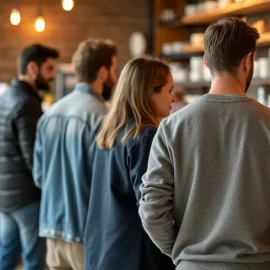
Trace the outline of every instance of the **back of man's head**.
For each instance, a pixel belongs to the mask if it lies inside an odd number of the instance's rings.
[[[110,40],[95,39],[90,38],[80,43],[78,47],[73,56],[72,60],[75,71],[78,78],[79,82],[84,82],[91,83],[95,81],[97,76],[97,73],[102,66],[103,66],[109,70],[112,64],[112,58],[117,55],[117,48],[116,43]]]
[[[55,59],[59,58],[59,53],[57,50],[38,44],[32,44],[25,48],[24,48],[19,57],[18,66],[18,73],[22,75],[28,74],[27,73],[27,67],[30,62],[35,62],[38,66],[39,68],[48,58],[52,58]]]
[[[250,52],[254,54],[256,50],[256,42],[259,38],[259,34],[256,28],[252,28],[241,19],[234,17],[226,18],[221,20],[216,23],[210,25],[207,29],[205,33],[204,39],[205,53],[205,58],[208,66],[212,74],[216,72],[234,72],[237,68],[241,62],[242,58]]]

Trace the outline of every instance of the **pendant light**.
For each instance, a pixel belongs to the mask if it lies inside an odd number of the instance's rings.
[[[38,7],[37,6],[38,10],[38,15],[35,21],[35,30],[38,32],[43,32],[45,28],[46,24],[45,25],[45,20],[42,15],[41,10],[40,4],[40,0],[38,0],[38,5],[37,3]]]
[[[45,22],[44,18],[40,15],[40,16],[37,17],[35,23],[35,28],[37,32],[43,32],[44,30],[46,25]]]
[[[74,5],[74,0],[62,0],[62,6],[65,11],[69,11],[73,9]]]
[[[20,13],[18,9],[14,8],[11,13],[10,18],[10,20],[11,24],[15,26],[15,25],[19,25],[21,20],[21,18]]]
[[[21,20],[20,12],[18,8],[18,0],[14,0],[14,7],[11,12],[10,16],[10,20],[11,24],[15,26],[15,25],[19,25]]]

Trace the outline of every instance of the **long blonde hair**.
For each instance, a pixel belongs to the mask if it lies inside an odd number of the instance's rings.
[[[125,66],[122,71],[113,96],[112,101],[111,108],[105,117],[102,124],[101,129],[97,137],[97,144],[100,149],[112,148],[115,142],[117,135],[121,128],[125,127],[129,122],[134,121],[134,123],[128,131],[128,128],[120,142],[123,143],[130,138],[137,138],[142,128],[146,126],[152,126],[157,127],[159,123],[159,120],[156,115],[151,99],[152,94],[156,92],[160,92],[161,88],[166,84],[168,76],[170,72],[168,65],[159,60],[148,57],[141,57],[129,61]]]

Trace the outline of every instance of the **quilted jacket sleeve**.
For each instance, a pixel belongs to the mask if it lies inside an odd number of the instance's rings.
[[[27,167],[32,173],[33,161],[33,153],[36,133],[36,129],[37,123],[41,115],[40,103],[31,101],[33,100],[27,100],[22,103],[17,111],[13,121],[16,131],[18,137],[19,147],[22,156]]]

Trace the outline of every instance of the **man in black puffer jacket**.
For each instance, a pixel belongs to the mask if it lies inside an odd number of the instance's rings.
[[[39,270],[43,269],[44,259],[44,244],[38,236],[39,205],[40,203],[40,192],[35,186],[32,177],[32,168],[33,152],[37,122],[42,113],[41,106],[41,99],[38,93],[38,89],[45,91],[49,89],[49,84],[55,77],[55,62],[59,55],[57,51],[37,44],[33,44],[25,48],[20,55],[18,69],[19,77],[12,81],[10,89],[0,97],[0,270],[7,270],[14,269],[17,263],[22,249],[24,269],[29,270]]]

